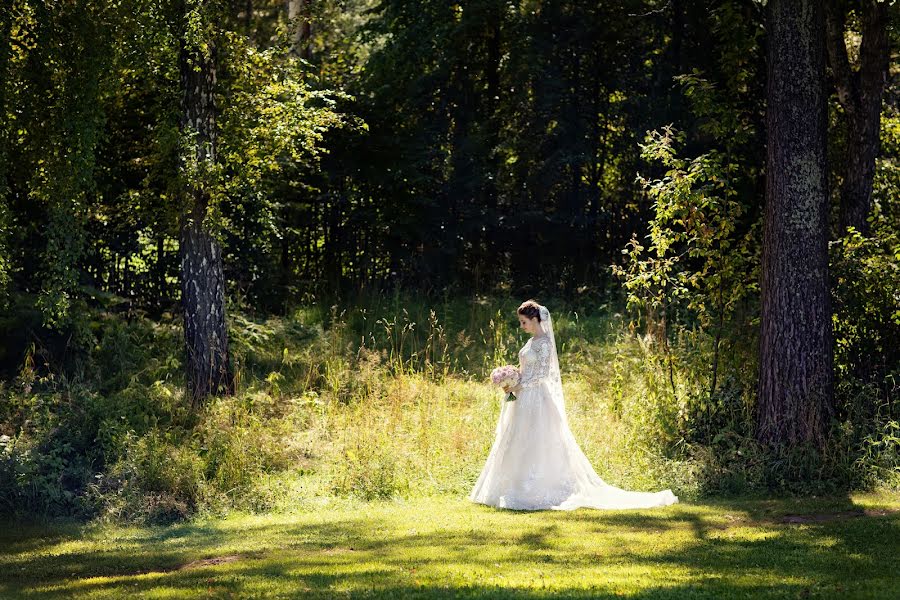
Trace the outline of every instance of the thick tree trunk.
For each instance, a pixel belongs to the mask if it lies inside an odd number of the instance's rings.
[[[206,183],[200,177],[188,182],[180,230],[182,300],[187,358],[187,389],[194,409],[211,394],[234,393],[234,383],[229,357],[225,310],[225,286],[221,248],[217,240],[208,228],[206,213],[210,198]],[[202,164],[216,161],[216,144],[214,92],[216,80],[215,47],[210,39],[208,55],[182,41],[180,52],[181,85],[183,90],[181,128],[183,135],[196,135],[190,149],[195,155],[184,159]]]
[[[842,235],[850,225],[865,235],[869,233],[868,217],[870,210],[876,158],[878,151],[883,92],[889,63],[889,43],[887,31],[888,3],[875,0],[864,0],[861,11],[862,37],[859,54],[859,71],[851,70],[844,38],[845,16],[843,7],[835,0],[826,2],[828,58],[839,100],[847,117],[848,131],[846,154],[843,164],[843,176],[838,234]]]
[[[826,149],[826,115],[824,17],[819,0],[769,0],[768,30],[767,155],[766,200],[761,286],[762,300],[760,348],[759,397],[756,438],[771,447],[807,442],[821,444],[832,407],[833,393],[831,311],[829,292],[827,247],[828,231]]]

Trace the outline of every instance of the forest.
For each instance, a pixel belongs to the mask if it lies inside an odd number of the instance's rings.
[[[117,574],[169,568],[241,542],[231,529],[203,530],[204,519],[315,519],[312,538],[372,549],[379,529],[426,527],[403,512],[407,502],[434,520],[452,513],[459,537],[477,513],[483,532],[505,527],[524,544],[545,524],[479,511],[462,502],[478,476],[496,431],[499,395],[488,379],[494,366],[515,362],[524,340],[515,307],[534,298],[553,313],[569,425],[602,478],[636,491],[670,488],[714,523],[740,512],[753,521],[771,516],[753,501],[770,497],[787,515],[795,499],[809,510],[900,511],[900,3],[882,0],[0,0],[0,522],[6,530],[0,566],[29,571],[22,584],[0,574],[0,593],[65,595],[78,578],[109,577],[95,597],[121,597]],[[307,587],[254,588],[272,574],[233,570],[231,583],[209,584],[214,596],[328,595],[345,584],[352,598],[371,588],[388,597],[412,595],[419,577],[433,591],[479,579],[494,561],[530,573],[541,563],[508,563],[499,554],[447,574],[433,565],[399,583],[375,569],[363,578],[318,554]],[[884,586],[856,589],[860,597],[887,597],[899,582],[852,564],[824,565],[817,549],[801,555],[811,579],[788,591],[837,594],[851,572]],[[64,527],[173,527],[194,544],[167,555],[165,534],[147,533],[150,554],[97,558],[120,530]],[[896,515],[874,534],[861,521],[841,537],[848,553],[896,549]],[[52,531],[15,526],[36,520],[84,546],[64,559],[29,542]],[[685,595],[715,551],[695,540],[682,547]],[[395,563],[464,541],[450,536],[387,548]],[[773,570],[747,588],[725,576],[711,594],[780,592]],[[176,576],[185,598],[207,585],[192,575]],[[658,573],[618,591],[660,591]],[[359,511],[378,516],[350,531],[337,525]],[[565,534],[580,540],[572,522],[552,515]],[[560,579],[553,584],[572,593],[582,579]],[[601,577],[580,562],[585,582]],[[534,584],[487,578],[501,587]],[[737,565],[755,557],[735,548]]]

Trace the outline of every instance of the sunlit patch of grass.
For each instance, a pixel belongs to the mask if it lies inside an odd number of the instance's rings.
[[[733,499],[644,510],[606,511],[587,510],[518,512],[494,509],[453,497],[367,502],[336,500],[302,512],[261,515],[233,514],[224,519],[206,519],[170,526],[134,527],[65,524],[4,527],[0,536],[0,594],[4,598],[238,597],[281,598],[293,597],[546,598],[596,597],[679,598],[751,597],[756,598],[893,598],[900,580],[900,512],[877,517],[838,518],[820,523],[794,525],[781,522],[784,515],[831,512],[863,507],[900,509],[900,494],[856,494],[849,496],[797,500],[779,499]],[[196,563],[217,557],[228,559],[218,564]]]

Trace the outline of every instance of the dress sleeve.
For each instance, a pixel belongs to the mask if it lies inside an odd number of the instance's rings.
[[[537,386],[541,381],[549,376],[550,364],[550,343],[548,339],[544,338],[540,338],[532,343],[532,347],[537,356],[537,359],[531,368],[525,370],[517,387],[519,389]]]

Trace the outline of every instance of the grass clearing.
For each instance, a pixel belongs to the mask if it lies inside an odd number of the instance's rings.
[[[342,499],[323,500],[317,509],[256,515],[233,513],[223,519],[204,519],[168,526],[133,526],[55,522],[43,524],[7,524],[0,535],[0,598],[295,598],[716,598],[896,598],[900,576],[900,494],[883,492],[823,498],[748,498],[711,500],[646,510],[604,511],[593,510],[519,512],[493,509],[453,496],[367,502]],[[797,515],[819,516],[803,523],[792,522]],[[846,511],[870,511],[861,516]]]

